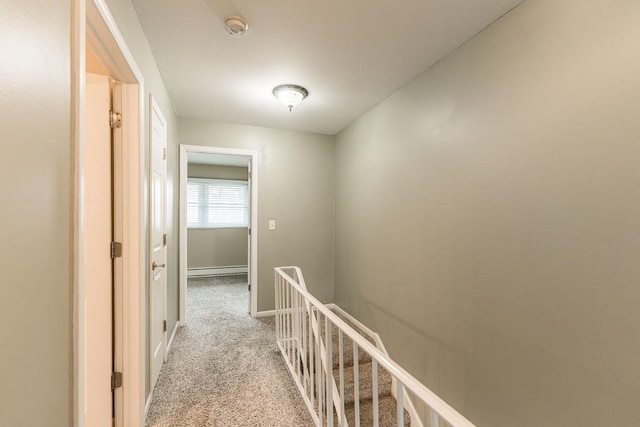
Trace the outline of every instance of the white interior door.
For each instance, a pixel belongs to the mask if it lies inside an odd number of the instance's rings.
[[[87,74],[85,90],[85,150],[84,154],[85,168],[84,179],[85,201],[85,252],[84,277],[85,289],[83,309],[85,314],[84,337],[85,348],[84,367],[84,417],[86,426],[105,427],[112,425],[112,406],[111,375],[113,367],[112,326],[112,262],[110,254],[110,246],[112,239],[112,203],[111,132],[109,121],[109,113],[111,104],[109,78],[101,75]]]
[[[167,142],[167,123],[155,100],[151,97],[150,119],[151,147],[151,212],[151,260],[150,311],[151,369],[151,389],[153,390],[163,364],[166,359],[166,344],[167,340],[166,327],[166,296],[167,280],[166,261],[167,257],[166,238],[166,164]]]

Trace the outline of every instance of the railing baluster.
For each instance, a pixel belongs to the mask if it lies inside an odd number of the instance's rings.
[[[284,308],[282,304],[282,291],[284,279],[280,278],[280,282],[278,288],[279,289],[278,296],[279,301],[278,302],[280,305],[280,313],[278,313],[278,318],[280,321],[280,343],[282,346],[282,318],[283,308]]]
[[[345,414],[344,391],[344,366],[343,343],[343,335],[342,330],[338,329],[339,345],[339,370],[340,392],[340,404],[341,410],[340,423],[341,427],[345,427]]]
[[[354,398],[355,420],[355,427],[360,427],[360,412],[359,405],[360,407],[359,388],[359,364],[358,347],[356,342],[354,341],[353,345],[354,349],[353,354],[354,383]]]
[[[302,297],[299,292],[296,292],[297,308],[296,307],[297,317],[298,345],[298,356],[296,360],[297,362],[299,373],[301,380],[303,380],[304,372],[302,363],[303,359],[304,347],[304,334],[302,326],[302,320],[303,322],[301,307],[301,301]]]
[[[400,382],[401,381],[396,381],[397,385],[397,397],[396,395],[397,403],[397,420],[398,426],[404,426],[404,405],[403,401],[404,395],[403,397],[404,388]]]
[[[439,416],[432,408],[431,410],[431,417],[432,427],[439,427]]]
[[[332,324],[327,316],[325,316],[325,336],[327,360],[326,365],[326,398],[327,420],[327,427],[333,427],[333,384],[330,380],[332,377],[333,362],[332,361]]]
[[[305,353],[304,348],[304,329],[303,324],[304,318],[302,310],[302,295],[297,291],[297,295],[298,307],[297,309],[298,313],[298,320],[299,344],[299,356],[297,362],[299,368],[301,381],[305,382],[304,375],[304,357]]]
[[[286,331],[286,290],[288,285],[283,282],[282,287],[281,298],[282,302],[281,325],[281,329],[282,329],[281,333],[283,341],[282,343],[284,351],[286,351],[286,338],[287,340]]]
[[[303,323],[302,300],[302,295],[296,290],[297,300],[297,316],[298,322],[297,326],[299,343],[298,341],[298,353],[297,364],[299,367],[299,372],[301,380],[304,380],[304,369],[303,365],[304,349],[304,332]]]
[[[293,290],[294,304],[294,337],[295,337],[293,341],[294,345],[294,358],[296,373],[299,379],[300,377],[300,345],[301,347],[300,341],[299,322],[300,324],[299,314],[299,293],[297,290]]]
[[[292,290],[292,286],[287,286],[287,304],[286,302],[287,308],[287,350],[288,358],[291,364],[292,336],[293,336],[292,311],[291,296]]]
[[[294,368],[297,366],[296,361],[297,342],[296,322],[295,301],[296,293],[295,289],[291,287],[290,289],[291,293],[290,298],[291,296],[291,324],[292,328],[291,341],[290,339],[291,345],[291,359],[294,369],[297,375],[297,370]]]
[[[323,381],[324,375],[322,374],[321,357],[322,351],[320,337],[321,337],[320,330],[321,319],[321,315],[317,309],[316,311],[318,326],[317,353],[317,384],[318,390],[317,395],[319,416],[320,420],[320,425],[322,425],[323,417],[323,406],[324,386]]]
[[[285,347],[286,357],[289,361],[288,339],[289,341],[288,316],[288,302],[287,298],[289,285],[284,287],[283,292],[283,332],[284,340],[283,344]]]
[[[309,305],[309,311],[308,309],[309,317],[309,337],[310,341],[309,346],[309,358],[310,380],[310,392],[313,402],[314,384],[315,369],[314,366],[314,351],[315,343],[313,331],[313,307]]]
[[[374,359],[372,359],[372,385],[373,407],[373,423],[374,427],[379,427],[379,413],[378,400],[379,395],[378,386],[378,374],[377,361]]]
[[[282,279],[281,277],[280,290],[280,295],[279,293],[281,311],[279,315],[280,323],[280,333],[281,345],[283,345],[284,333],[284,308],[285,310],[284,301],[284,286],[285,286],[283,277]]]
[[[290,286],[286,286],[284,289],[284,308],[285,306],[284,315],[284,335],[286,339],[285,343],[287,354],[287,359],[291,363],[291,358],[289,355],[289,297],[289,290]]]
[[[304,384],[304,391],[305,395],[307,394],[309,382],[309,370],[308,366],[309,360],[308,337],[307,332],[308,332],[307,325],[307,315],[306,306],[305,302],[301,298],[301,313],[302,327],[301,325],[302,335],[303,349],[302,364]]]
[[[275,287],[274,291],[275,295],[275,315],[276,337],[276,343],[279,343],[280,339],[279,332],[279,315],[280,311],[279,298],[279,276],[276,271],[274,274],[275,276]]]

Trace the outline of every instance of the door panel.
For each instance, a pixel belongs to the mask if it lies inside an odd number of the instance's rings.
[[[84,206],[85,218],[85,254],[84,276],[85,290],[84,301],[85,325],[84,334],[85,352],[84,416],[86,426],[106,427],[112,425],[112,405],[111,376],[113,359],[112,336],[112,262],[109,249],[112,238],[112,209],[111,132],[109,124],[110,96],[109,77],[87,73],[85,95],[85,163],[84,184],[85,202]]]
[[[167,334],[164,328],[166,317],[166,298],[167,276],[166,264],[167,254],[165,237],[166,229],[166,159],[167,133],[166,120],[152,96],[150,109],[151,123],[151,153],[152,161],[151,184],[151,237],[151,256],[150,323],[151,355],[151,390],[154,387],[163,364],[166,359],[166,350]]]
[[[113,230],[112,241],[123,243],[124,237],[124,209],[123,138],[122,127],[111,128],[112,140],[112,155],[113,175],[112,180],[113,196],[112,200],[113,224]],[[123,300],[124,266],[122,257],[116,257],[113,261],[113,285],[112,289],[113,307],[113,372],[125,372],[123,355],[124,351],[124,331]],[[114,391],[113,401],[114,409],[114,427],[125,427],[124,414],[125,401],[124,403],[125,392],[130,393],[125,384]],[[112,111],[123,113],[123,86],[121,82],[112,82]],[[129,117],[122,119],[128,121]]]

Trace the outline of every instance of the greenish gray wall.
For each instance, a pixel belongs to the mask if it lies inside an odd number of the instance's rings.
[[[236,266],[248,266],[248,229],[246,228],[225,228],[203,229],[189,229],[187,243],[187,268],[223,267]]]
[[[322,301],[333,302],[334,280],[334,169],[335,138],[330,136],[243,125],[237,125],[205,121],[179,119],[179,139],[181,144],[211,146],[252,150],[257,151],[259,156],[258,223],[258,311],[274,309],[274,266],[297,265],[303,269],[308,287]],[[267,231],[269,219],[277,220],[277,230]]]
[[[640,166],[640,3],[635,0],[528,0],[371,110],[338,135],[336,154],[336,302],[379,332],[394,359],[480,426],[565,426],[640,425],[640,309],[640,226]]]
[[[72,173],[70,57],[71,3],[67,0],[28,2],[15,0],[3,2],[0,17],[0,81],[0,118],[2,133],[2,154],[0,158],[0,183],[2,238],[3,243],[0,247],[0,268],[2,272],[0,307],[0,322],[5,325],[0,353],[0,426],[39,426],[66,427],[72,424],[73,383],[72,378],[72,254],[73,246]]]
[[[168,331],[173,331],[178,318],[179,299],[178,294],[178,249],[177,228],[174,228],[175,220],[172,207],[178,200],[177,194],[170,190],[179,179],[176,173],[178,161],[177,140],[177,121],[174,108],[165,87],[134,7],[131,0],[105,0],[108,7],[134,58],[144,77],[144,120],[142,124],[145,134],[145,204],[148,208],[149,146],[149,96],[153,95],[167,121],[168,136],[167,175],[167,222],[168,226],[167,231],[167,273],[168,277],[167,286],[167,311]],[[148,362],[145,380],[146,388],[145,395],[149,395],[150,381],[149,366]],[[145,241],[146,265],[150,265],[148,241]],[[145,360],[149,361],[149,339],[147,333],[146,340]],[[149,281],[148,272],[145,282],[146,295],[149,295]],[[148,236],[148,218],[145,219],[145,236]],[[148,301],[145,317],[148,323]]]
[[[239,228],[192,229],[188,229],[187,248],[187,268],[233,266],[248,265],[248,250],[247,227]],[[188,164],[188,177],[217,179],[238,180],[246,181],[248,177],[248,168],[241,167],[195,164]]]
[[[212,165],[196,164],[188,163],[188,177],[202,178],[219,179],[240,180],[247,181],[248,177],[248,167],[243,167]]]

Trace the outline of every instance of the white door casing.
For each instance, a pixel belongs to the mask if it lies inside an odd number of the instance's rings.
[[[258,196],[259,186],[258,182],[259,174],[259,151],[220,147],[181,144],[179,148],[180,199],[179,222],[179,299],[180,303],[179,312],[179,319],[180,325],[186,325],[187,273],[187,222],[186,195],[188,176],[188,157],[189,153],[213,154],[246,157],[251,175],[249,182],[250,190],[250,225],[251,233],[249,237],[249,278],[251,286],[249,298],[251,316],[259,315],[257,308],[258,293],[260,286],[258,282]]]
[[[84,414],[85,426],[110,427],[112,423],[112,403],[111,380],[113,358],[112,335],[112,262],[109,249],[112,238],[112,207],[111,132],[109,121],[109,113],[111,105],[109,77],[87,73],[85,91],[85,195],[84,206],[86,231],[85,236],[85,261],[84,276],[85,286],[84,311],[86,318],[84,333],[85,356],[84,363]]]
[[[167,121],[152,95],[150,101],[150,143],[151,147],[150,212],[151,225],[150,230],[151,260],[150,279],[150,340],[151,390],[153,390],[163,364],[166,359],[167,343],[167,334],[165,329],[166,315],[167,272],[166,223],[166,166],[167,144]]]
[[[145,367],[149,360],[145,356],[145,336],[147,308],[146,264],[148,234],[144,226],[148,217],[148,198],[142,198],[146,192],[145,159],[149,157],[144,142],[147,127],[142,122],[145,112],[144,93],[144,78],[120,32],[104,0],[71,0],[71,58],[73,166],[74,253],[73,262],[73,398],[73,426],[90,427],[101,424],[85,418],[86,398],[93,393],[87,390],[87,341],[95,337],[87,328],[88,317],[95,314],[91,306],[87,306],[86,291],[93,277],[87,270],[87,234],[92,233],[93,224],[87,222],[86,208],[95,205],[87,193],[92,191],[86,178],[95,172],[91,164],[86,162],[87,134],[93,127],[86,119],[85,97],[86,93],[86,54],[89,47],[106,68],[110,78],[117,82],[114,89],[114,104],[121,95],[122,127],[115,132],[115,143],[121,138],[113,159],[113,178],[116,185],[113,217],[114,239],[123,245],[122,257],[114,260],[115,309],[113,346],[115,370],[123,373],[123,385],[115,391],[116,409],[115,426],[144,426]],[[108,308],[112,301],[102,301]]]

